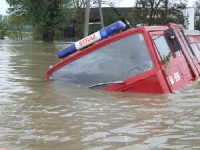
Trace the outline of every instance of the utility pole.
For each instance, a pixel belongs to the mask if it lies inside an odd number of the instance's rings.
[[[84,31],[84,37],[88,36],[89,28],[89,21],[90,7],[90,0],[86,0],[86,4],[85,13],[85,18]]]
[[[102,11],[101,4],[101,0],[98,0],[99,10],[101,23],[101,27],[104,28],[104,23]]]

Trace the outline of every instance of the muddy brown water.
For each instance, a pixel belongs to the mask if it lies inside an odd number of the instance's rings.
[[[47,84],[45,78],[45,74],[49,66],[58,63],[57,52],[61,47],[66,46],[66,43],[45,43],[38,41],[21,41],[4,40],[0,42],[0,142],[0,146],[12,150],[109,150],[146,150],[151,149],[155,150],[166,149],[180,149],[184,150],[195,149],[200,149],[200,85],[197,81],[195,84],[188,86],[186,90],[175,94],[169,94],[165,95],[113,92],[107,92],[99,90],[92,90],[58,84]]]

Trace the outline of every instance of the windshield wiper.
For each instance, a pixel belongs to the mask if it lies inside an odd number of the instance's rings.
[[[114,84],[120,84],[118,83],[123,84],[124,84],[124,81],[116,81],[112,82],[98,83],[90,86],[87,88],[92,88],[105,85]]]

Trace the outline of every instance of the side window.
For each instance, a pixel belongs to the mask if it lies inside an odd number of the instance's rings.
[[[200,62],[200,52],[198,47],[196,43],[191,43],[193,44],[190,44],[199,62]]]
[[[197,43],[197,44],[200,49],[200,42]]]
[[[167,61],[168,61],[173,57],[169,47],[164,36],[153,36],[154,42],[156,47],[158,51],[157,52],[159,59],[159,60],[165,64],[166,62]]]
[[[182,40],[183,40],[185,47],[186,45],[187,50],[189,53],[191,57],[191,58],[195,58],[194,52],[192,50],[189,45],[183,32],[181,29],[178,29],[179,34],[180,34]]]

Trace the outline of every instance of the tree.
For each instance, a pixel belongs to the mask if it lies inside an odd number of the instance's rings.
[[[171,4],[170,8],[169,6],[168,14],[169,16],[167,20],[169,22],[183,24],[185,28],[187,28],[189,24],[188,17],[188,13],[185,17],[183,13],[183,12],[186,8],[186,3],[182,2],[177,3]]]
[[[27,25],[25,17],[21,16],[17,16],[13,14],[14,15],[10,15],[8,18],[7,22],[7,26],[8,30],[10,30],[12,32],[15,39],[19,39],[22,40],[23,38],[23,31],[25,26]]]
[[[133,11],[135,20],[136,20],[135,25],[138,24],[151,25],[158,24],[159,20],[158,21],[159,17],[158,14],[160,14],[161,9],[163,12],[163,10],[162,6],[164,5],[164,1],[162,0],[153,0],[155,1],[149,0],[136,0],[135,5],[135,7]]]
[[[8,18],[1,15],[0,16],[0,30],[5,30],[6,28],[6,18]]]
[[[133,11],[133,15],[132,15],[135,19],[136,21],[134,25],[138,24],[149,25],[163,25],[169,23],[169,22],[178,23],[185,24],[183,25],[187,26],[187,16],[184,16],[183,14],[183,10],[185,9],[187,1],[185,0],[179,0],[179,2],[177,3],[172,0],[136,0],[135,5],[135,7]]]
[[[43,39],[43,41],[53,41],[54,34],[56,29],[58,25],[64,22],[69,22],[74,16],[74,9],[71,8],[72,2],[71,4],[71,0],[6,0],[9,5],[10,5],[9,12],[10,14],[14,14],[18,16],[25,16],[28,21],[28,22],[32,24],[34,28],[34,31],[41,34]]]
[[[4,18],[1,14],[0,16],[0,39],[4,39],[6,29],[6,25],[5,16]]]
[[[84,14],[86,7],[86,0],[72,0],[73,5],[76,9],[77,11],[76,16],[74,20],[74,25],[75,23],[77,27],[78,25],[78,31],[79,37],[83,37],[82,32],[82,31],[84,27],[82,23],[83,23],[85,18]],[[107,5],[111,7],[113,7],[118,4],[121,0],[90,0],[90,7],[93,8],[98,7],[102,5]],[[101,18],[104,18],[103,13],[101,15],[101,10],[99,10]],[[103,24],[104,20],[105,19],[101,20],[102,24],[102,28],[104,26]]]

